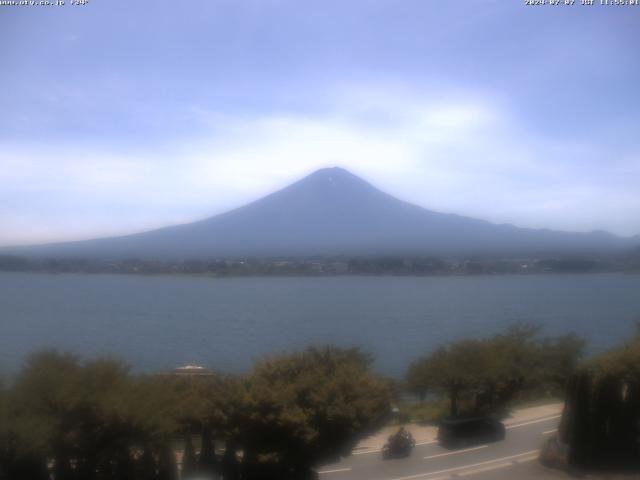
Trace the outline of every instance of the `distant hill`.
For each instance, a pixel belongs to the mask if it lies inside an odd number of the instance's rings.
[[[450,214],[437,213],[397,199],[381,191],[360,178],[341,168],[328,168],[319,170],[285,188],[240,208],[201,221],[125,236],[92,240],[3,249],[3,253],[12,253],[30,256],[104,258],[188,259],[193,258],[270,256],[388,255],[456,256],[463,255],[502,255],[597,254],[614,252],[640,244],[640,238],[621,238],[605,232],[577,233],[518,228],[512,225],[497,225],[486,221]]]

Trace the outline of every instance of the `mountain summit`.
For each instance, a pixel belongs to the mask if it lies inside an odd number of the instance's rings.
[[[201,221],[120,237],[19,248],[19,253],[39,256],[117,258],[132,257],[166,259],[265,256],[392,255],[458,256],[463,255],[526,255],[564,253],[597,253],[610,251],[626,246],[629,241],[601,232],[587,234],[516,228],[511,225],[501,225],[462,216],[434,212],[396,199],[342,168],[321,169],[278,191],[240,208]]]

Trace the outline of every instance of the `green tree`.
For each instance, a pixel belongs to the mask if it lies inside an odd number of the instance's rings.
[[[489,342],[482,340],[463,340],[440,347],[430,354],[417,360],[410,366],[408,376],[409,389],[422,395],[430,390],[436,393],[447,395],[450,402],[450,414],[455,417],[459,412],[459,402],[461,397],[476,394],[482,391],[486,384],[487,378],[490,372]]]
[[[543,340],[539,336],[540,327],[524,324],[510,326],[506,331],[491,338],[456,341],[440,347],[428,355],[418,359],[411,364],[407,373],[407,381],[409,389],[424,398],[427,392],[448,396],[450,403],[450,415],[455,416],[461,413],[460,400],[465,399],[465,412],[495,412],[503,409],[524,391],[535,388],[539,390],[559,392],[567,379],[575,369],[584,348],[584,341],[575,335],[567,335]]]
[[[223,375],[218,373],[212,373],[207,375],[177,376],[169,376],[163,379],[165,385],[171,390],[174,400],[175,417],[182,431],[200,434],[200,453],[197,460],[198,470],[207,473],[212,473],[218,470],[219,466],[215,454],[215,439],[225,440],[238,435],[238,411],[242,393],[240,380],[232,376]]]
[[[11,399],[16,444],[54,460],[56,478],[62,480],[73,478],[91,479],[130,478],[135,470],[132,453],[145,447],[156,451],[169,440],[176,427],[171,393],[158,379],[136,378],[129,375],[128,367],[119,361],[105,358],[84,362],[72,355],[48,351],[31,356],[25,368],[17,377]]]
[[[69,478],[68,466],[70,457],[77,454],[76,447],[79,441],[79,412],[83,409],[81,368],[77,357],[70,355],[47,351],[30,356],[26,367],[18,377],[11,395],[11,414],[14,420],[13,424],[16,446],[19,451],[25,449],[40,455],[54,458],[58,478]]]
[[[8,392],[4,382],[0,377],[0,479],[4,480],[7,476],[6,472],[9,461],[9,437],[10,433],[9,420],[9,415]]]
[[[167,443],[160,448],[157,480],[178,480],[178,471],[174,452]]]
[[[486,403],[490,409],[498,409],[503,408],[521,392],[529,386],[542,382],[541,369],[543,358],[538,336],[540,331],[540,326],[519,323],[509,326],[505,332],[489,339],[486,343],[490,360],[485,375],[485,389],[483,393]]]
[[[564,393],[570,378],[577,370],[580,361],[584,355],[586,344],[584,339],[574,334],[568,334],[557,337],[543,340],[541,345],[542,367],[541,375],[545,382],[556,392],[560,392]]]
[[[598,469],[602,470],[629,469],[637,472],[640,467],[640,453],[638,442],[640,435],[640,337],[636,336],[633,340],[622,346],[590,359],[579,367],[569,383],[564,411],[559,430],[561,439],[570,445],[568,460],[571,466],[583,469]]]
[[[186,432],[185,437],[182,459],[181,466],[181,473],[183,477],[187,477],[195,472],[196,466],[196,457],[190,432]]]
[[[310,468],[318,462],[330,460],[349,453],[360,437],[380,424],[390,411],[389,391],[385,382],[372,374],[369,369],[369,358],[356,349],[324,348],[311,347],[300,353],[287,354],[270,357],[257,363],[247,382],[247,392],[243,405],[245,413],[241,426],[241,439],[245,453],[244,463],[250,464],[252,459],[269,459],[277,464],[279,478],[306,478],[311,472]]]

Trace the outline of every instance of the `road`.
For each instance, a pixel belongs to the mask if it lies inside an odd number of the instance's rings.
[[[320,480],[442,480],[451,478],[478,475],[486,479],[486,473],[517,468],[522,469],[522,465],[533,462],[537,459],[540,447],[544,440],[555,431],[559,420],[559,414],[507,426],[506,440],[494,443],[477,445],[459,450],[448,450],[433,442],[418,443],[409,458],[388,460],[382,460],[380,450],[374,450],[355,453],[338,463],[323,466],[318,469]]]

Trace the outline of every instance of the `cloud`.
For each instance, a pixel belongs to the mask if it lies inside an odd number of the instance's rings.
[[[527,226],[582,230],[607,229],[624,234],[640,233],[638,193],[628,180],[630,172],[638,172],[639,158],[627,155],[603,165],[601,146],[543,139],[519,128],[513,113],[489,96],[461,95],[457,92],[430,97],[408,92],[396,96],[380,88],[360,89],[356,92],[340,91],[331,110],[322,114],[279,113],[255,115],[231,114],[185,105],[182,114],[198,127],[196,135],[169,139],[146,151],[109,148],[99,144],[4,144],[0,154],[1,244],[71,239],[123,233],[198,219],[241,205],[281,187],[320,167],[341,165],[402,199],[434,209]],[[590,163],[590,169],[581,170],[580,163]]]

